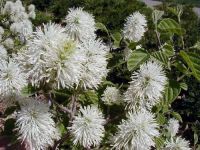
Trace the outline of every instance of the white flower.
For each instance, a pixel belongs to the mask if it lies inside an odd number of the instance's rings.
[[[0,35],[3,35],[4,33],[4,29],[1,25],[0,27]]]
[[[14,45],[14,41],[10,38],[8,38],[4,41],[3,45],[4,43],[5,47],[7,47],[9,49],[13,49]]]
[[[7,1],[4,7],[3,13],[6,14],[8,14],[10,18],[10,21],[14,22],[18,22],[24,20],[24,19],[28,19],[28,16],[26,12],[25,13],[25,8],[23,6],[21,1],[19,0],[18,0],[15,2]]]
[[[85,41],[81,43],[79,51],[83,54],[85,55],[85,57],[83,61],[81,62],[83,67],[82,68],[81,77],[80,82],[82,87],[83,86],[85,88],[97,88],[98,86],[101,82],[103,78],[107,76],[108,71],[107,66],[107,60],[106,56],[107,56],[109,49],[99,40],[89,39],[87,40],[83,40]]]
[[[70,10],[69,8],[68,14],[65,19],[66,24],[67,23],[66,27],[66,31],[70,36],[72,39],[82,41],[83,39],[94,38],[95,38],[95,24],[94,17],[90,14],[82,10],[84,9],[80,8],[75,8],[77,9],[72,8]]]
[[[7,1],[3,9],[2,13],[8,15],[8,22],[7,26],[9,27],[9,24],[11,24],[10,27],[11,32],[15,33],[13,34],[18,34],[21,42],[24,43],[30,35],[30,33],[31,35],[33,30],[32,28],[32,24],[30,20],[29,19],[29,13],[28,15],[24,6],[23,6],[21,1],[19,0],[18,0],[15,2]],[[35,14],[33,10],[30,14],[33,19],[35,16]],[[30,6],[32,7],[34,6]],[[30,8],[32,9],[34,8]]]
[[[49,112],[49,108],[48,104],[42,103],[31,98],[27,98],[21,105],[21,110],[18,112],[17,116],[16,125],[19,132],[19,139],[23,142],[27,143],[26,147],[30,147],[31,150],[35,150],[46,149],[49,147],[47,146],[53,146],[54,142],[54,140],[58,140],[60,136],[60,135],[58,131],[55,126],[55,124],[52,118],[52,114]]]
[[[30,18],[35,19],[36,15],[37,14],[33,11],[28,14]]]
[[[106,104],[109,105],[115,104],[119,104],[121,101],[121,95],[119,90],[115,87],[107,87],[104,92],[102,97],[102,101]]]
[[[28,6],[28,11],[31,12],[35,11],[35,5],[32,4]]]
[[[29,5],[28,9],[29,13],[30,14],[28,14],[30,18],[35,19],[36,15],[35,11],[35,7],[32,3],[31,5]]]
[[[171,137],[174,137],[178,132],[179,128],[179,124],[178,120],[174,119],[170,119],[168,123],[167,129]]]
[[[165,143],[166,145],[164,149],[165,150],[191,150],[191,148],[189,148],[189,142],[184,139],[180,137],[176,137],[175,139],[173,138],[170,139],[170,141],[166,141]]]
[[[125,38],[130,40],[131,41],[138,42],[143,37],[145,30],[146,32],[147,22],[145,16],[139,13],[140,12],[136,12],[132,14],[128,17],[127,16],[126,22],[124,26],[123,33]]]
[[[0,94],[3,95],[8,95],[14,93],[18,94],[19,93],[21,92],[22,88],[26,86],[27,84],[26,77],[25,75],[19,67],[19,66],[16,62],[11,59],[10,58],[8,63],[6,60],[0,62]]]
[[[166,76],[161,65],[158,63],[154,61],[148,61],[148,62],[140,66],[140,69],[132,74],[132,80],[130,83],[130,85],[126,93],[125,94],[125,98],[124,100],[128,103],[128,107],[131,109],[137,110],[139,108],[146,108],[148,109],[155,105],[159,100],[162,96],[162,92],[164,91],[167,80]]]
[[[95,146],[99,145],[104,135],[105,130],[103,124],[105,123],[105,119],[103,118],[103,114],[100,112],[96,106],[88,106],[86,107],[80,108],[80,111],[73,121],[72,127],[69,127],[70,130],[73,136],[73,143],[76,144],[80,143],[79,144],[87,148],[88,148],[91,146]]]
[[[63,31],[66,30],[59,25],[49,23],[51,24],[44,25],[43,28],[37,28],[37,31],[33,34],[32,38],[28,43],[28,49],[19,54],[19,62],[26,68],[24,69],[29,71],[27,73],[30,78],[32,85],[39,86],[42,84],[50,83],[55,88],[61,88],[71,87],[75,84],[78,85],[81,70],[81,66],[82,56],[83,56],[82,52],[78,50],[78,43],[69,39],[67,34]]]
[[[32,34],[33,30],[32,28],[32,24],[30,20],[24,20],[20,22],[16,22],[12,24],[11,24],[10,28],[11,32],[15,33],[13,34],[18,34],[25,39]]]
[[[7,51],[4,47],[5,46],[0,45],[0,62],[6,60],[8,58]],[[2,59],[3,59],[3,60],[2,61]]]
[[[123,149],[124,150],[150,150],[151,148],[151,146],[155,146],[154,139],[154,137],[158,137],[159,136],[159,132],[157,128],[159,127],[154,118],[154,115],[147,111],[143,110],[137,113],[130,113],[128,114],[128,118],[127,120],[123,120],[121,124],[119,125],[118,126],[119,129],[117,133],[114,137],[113,142],[113,148],[119,150]]]
[[[13,8],[13,2],[9,1],[7,1],[3,9],[3,14],[8,14],[12,12]]]

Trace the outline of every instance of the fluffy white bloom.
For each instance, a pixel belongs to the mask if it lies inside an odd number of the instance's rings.
[[[22,88],[26,86],[27,84],[26,77],[25,75],[19,67],[19,66],[16,62],[11,59],[10,58],[8,63],[6,60],[0,62],[0,94],[3,95],[8,95],[12,93],[16,93],[16,94],[21,92]]]
[[[3,47],[5,46],[0,45],[0,62],[6,60],[8,58],[7,54],[7,50]]]
[[[83,40],[85,41],[80,44],[79,50],[85,57],[83,61],[81,62],[82,64],[82,69],[80,82],[82,87],[87,88],[97,88],[98,86],[101,82],[103,78],[107,76],[108,69],[107,68],[107,60],[106,56],[107,56],[109,50],[108,47],[103,44],[100,40],[89,39],[87,40]]]
[[[11,49],[14,47],[14,42],[11,38],[7,38],[4,42],[5,43],[3,43],[6,48]]]
[[[165,150],[191,150],[191,148],[189,148],[189,142],[184,139],[180,137],[176,137],[175,139],[173,138],[170,139],[170,141],[168,141],[165,143],[166,145],[164,149]]]
[[[20,36],[20,40],[23,44],[27,38],[31,35],[33,30],[32,28],[32,24],[30,20],[29,21],[29,17],[33,17],[31,18],[35,17],[35,12],[33,11],[31,12],[30,16],[27,13],[24,6],[23,6],[21,1],[19,0],[15,1],[17,2],[7,1],[4,7],[2,12],[3,14],[7,14],[9,16],[8,20],[11,24],[10,29],[14,34],[18,34]],[[30,6],[32,7],[34,6]],[[32,9],[34,8],[30,8]],[[9,26],[9,23],[8,24]]]
[[[51,119],[52,115],[49,111],[49,107],[48,104],[45,104],[30,98],[26,100],[21,104],[21,109],[18,113],[17,116],[16,125],[19,132],[19,139],[23,142],[27,143],[26,147],[30,147],[31,150],[35,150],[46,149],[49,147],[47,146],[53,146],[54,142],[54,140],[58,140],[60,136],[60,135],[58,131],[55,126],[55,124],[52,118]]]
[[[104,92],[102,97],[102,101],[106,104],[109,105],[115,104],[119,104],[121,101],[121,95],[119,90],[115,87],[107,87]]]
[[[103,114],[100,112],[96,106],[88,106],[86,107],[80,108],[80,111],[73,121],[72,127],[69,127],[70,130],[73,136],[73,143],[75,144],[79,143],[81,145],[85,147],[95,146],[99,145],[104,135],[104,131],[105,131],[103,124],[105,123],[105,119],[103,118]]]
[[[28,11],[31,12],[35,11],[35,5],[32,4],[28,6]]]
[[[13,8],[13,2],[9,1],[7,1],[3,9],[3,14],[10,14],[8,13],[12,12]]]
[[[125,38],[130,40],[131,41],[138,42],[143,37],[145,30],[146,32],[147,22],[145,16],[139,13],[140,12],[136,12],[132,14],[126,19],[126,22],[124,26],[123,33]]]
[[[0,28],[0,35],[4,34],[4,29],[1,25]]]
[[[132,80],[130,83],[130,85],[126,93],[125,94],[125,98],[124,100],[128,103],[128,107],[131,109],[137,110],[139,108],[150,108],[156,104],[162,96],[162,92],[164,91],[165,85],[167,81],[167,79],[164,71],[163,70],[162,66],[158,63],[154,61],[148,61],[148,62],[140,66],[140,69],[132,74]]]
[[[36,15],[35,11],[35,7],[32,3],[31,5],[29,5],[28,9],[29,13],[30,14],[28,14],[30,18],[35,19]]]
[[[28,14],[30,18],[35,19],[36,15],[36,14],[33,10],[32,12],[28,12],[30,13]]]
[[[83,39],[94,38],[95,38],[95,24],[94,17],[90,14],[82,10],[84,9],[80,8],[75,8],[77,9],[72,8],[70,10],[69,8],[68,14],[65,19],[66,24],[67,23],[66,27],[66,31],[70,36],[72,39],[82,41]]]
[[[169,133],[171,136],[172,137],[174,137],[178,132],[179,128],[179,124],[178,120],[174,119],[170,119],[168,123],[167,129]]]
[[[13,22],[17,22],[21,21],[25,19],[28,19],[28,16],[26,12],[25,13],[25,8],[23,6],[21,1],[19,0],[18,0],[15,2],[7,1],[4,7],[3,13],[6,14],[8,14],[10,18],[11,21]]]
[[[16,22],[12,24],[11,24],[10,28],[11,32],[15,33],[13,34],[18,34],[22,37],[26,38],[31,35],[33,31],[32,26],[32,24],[30,20],[24,20],[20,22]]]
[[[124,150],[150,150],[151,146],[155,146],[154,140],[154,137],[158,137],[159,136],[159,132],[157,128],[159,127],[154,118],[154,115],[151,113],[145,110],[143,110],[137,113],[129,113],[128,115],[128,119],[122,121],[121,125],[118,125],[119,130],[118,131],[113,140],[113,148],[119,150],[123,149]]]
[[[67,34],[65,33],[65,29],[59,25],[49,23],[51,24],[44,25],[43,28],[37,28],[37,31],[33,35],[31,40],[29,40],[28,49],[19,54],[18,58],[20,63],[26,68],[24,69],[29,71],[27,73],[30,78],[31,83],[36,86],[40,86],[40,84],[50,83],[55,88],[61,88],[70,87],[79,82],[81,67],[82,56],[83,56],[82,52],[78,50],[78,43],[69,39]]]

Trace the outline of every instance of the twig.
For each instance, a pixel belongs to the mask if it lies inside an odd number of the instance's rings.
[[[157,28],[155,31],[158,41],[160,47],[161,47],[161,43],[159,33],[157,30]]]
[[[63,135],[61,139],[56,142],[55,143],[52,149],[52,150],[56,150],[58,146],[62,144],[70,135],[70,132],[69,131],[67,132]]]

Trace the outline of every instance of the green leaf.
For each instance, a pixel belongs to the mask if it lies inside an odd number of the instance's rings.
[[[62,135],[65,133],[66,133],[66,129],[64,125],[62,124],[64,123],[59,123],[58,126],[59,130]]]
[[[185,64],[180,61],[176,61],[173,65],[175,67],[181,72],[188,76],[192,75],[190,74],[192,73],[188,71],[190,70],[185,66]]]
[[[179,83],[175,81],[173,81],[171,80],[167,86],[165,90],[164,97],[165,104],[170,104],[177,98],[181,91],[181,88]]]
[[[166,8],[172,13],[177,16],[178,14],[177,10],[175,9],[177,8],[171,7]]]
[[[181,81],[180,86],[181,88],[186,91],[188,90],[188,85],[186,83],[182,82]]]
[[[131,71],[137,69],[139,66],[140,65],[144,62],[149,58],[149,54],[144,50],[143,49],[139,49],[134,51],[133,51],[130,56],[127,62],[127,66],[129,71]]]
[[[34,92],[32,90],[30,86],[25,86],[21,91],[22,96],[29,96],[33,94]]]
[[[183,35],[185,31],[181,28],[181,26],[174,20],[170,18],[166,18],[162,20],[161,20],[159,24],[158,25],[158,29],[159,29],[164,32],[166,32],[175,33],[179,35]]]
[[[161,150],[164,145],[165,141],[162,137],[155,137],[155,141],[156,147],[157,150]]]
[[[176,112],[173,112],[171,113],[174,118],[181,122],[182,122],[182,118],[180,114]]]
[[[98,97],[97,93],[93,90],[88,90],[90,91],[87,91],[79,96],[79,100],[83,102],[85,105],[85,103],[90,104],[97,104],[98,102]]]
[[[159,124],[161,125],[165,124],[166,120],[165,116],[162,114],[158,114],[156,119]]]
[[[194,133],[194,144],[195,146],[198,142],[198,134],[196,133]]]
[[[101,30],[107,33],[108,34],[109,33],[106,27],[103,23],[98,22],[95,24],[96,28],[97,29]]]
[[[184,60],[187,64],[190,69],[191,69],[192,73],[192,74],[196,79],[200,81],[200,57],[199,53],[189,52],[185,53],[187,52],[182,51],[181,50],[180,55]]]
[[[154,52],[151,54],[152,56],[163,64],[167,66],[168,64],[168,58],[166,54],[164,53],[166,52],[161,51],[158,51]]]
[[[115,33],[111,35],[111,36],[114,41],[114,45],[117,47],[121,46],[120,45],[120,42],[122,38],[121,34],[118,32]]]
[[[167,57],[171,57],[171,56],[175,55],[174,49],[172,45],[168,44],[165,44],[162,48],[162,50]]]
[[[200,42],[199,41],[191,48],[194,48],[198,50],[200,50]]]

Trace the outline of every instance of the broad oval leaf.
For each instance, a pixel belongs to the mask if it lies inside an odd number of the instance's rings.
[[[95,24],[96,28],[97,29],[101,30],[107,33],[108,35],[108,31],[106,27],[103,23],[98,22]]]
[[[173,81],[171,80],[167,86],[165,90],[164,97],[165,104],[171,104],[179,95],[181,91],[181,89],[180,85],[177,81]]]
[[[200,55],[198,53],[192,52],[187,52],[187,53],[183,51],[182,52],[181,50],[180,55],[184,60],[185,61],[192,72],[192,74],[199,82],[200,80]]]
[[[142,49],[138,49],[138,50],[133,51],[130,56],[127,62],[127,66],[129,71],[131,71],[136,69],[140,66],[139,65],[146,61],[149,57],[149,55],[146,51]]]
[[[160,51],[155,51],[157,52],[153,52],[151,55],[156,59],[162,63],[167,66],[168,64],[168,58],[166,54],[164,53],[166,52]]]
[[[164,44],[162,48],[162,51],[165,53],[167,57],[170,57],[176,54],[175,53],[173,46],[169,44]]]
[[[159,24],[158,25],[158,29],[159,29],[164,32],[166,32],[175,33],[179,35],[183,35],[185,33],[184,29],[182,29],[180,25],[174,20],[169,18],[164,18],[166,19],[161,20]]]
[[[173,112],[171,113],[174,118],[181,122],[182,122],[182,118],[180,114],[176,112]]]

